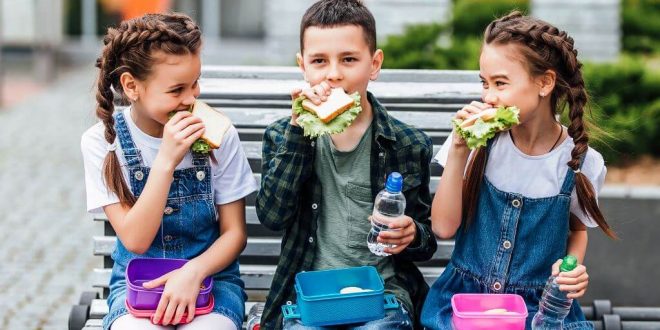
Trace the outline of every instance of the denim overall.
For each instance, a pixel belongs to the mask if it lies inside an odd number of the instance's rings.
[[[566,254],[569,225],[570,196],[574,186],[574,172],[569,167],[559,194],[555,196],[542,198],[528,198],[519,194],[501,191],[492,185],[484,175],[480,189],[477,211],[472,223],[466,228],[464,223],[459,227],[455,238],[456,244],[451,260],[444,271],[431,288],[424,305],[421,317],[422,324],[428,329],[452,329],[451,320],[452,313],[451,298],[455,293],[511,293],[521,295],[526,302],[528,313],[526,328],[531,329],[531,321],[538,309],[539,302],[546,281],[551,274],[551,268],[554,262]],[[586,321],[578,302],[574,300],[569,313],[565,319],[563,329],[593,329],[592,323]],[[491,147],[492,139],[487,148],[488,153]]]
[[[169,191],[167,203],[160,228],[147,252],[142,255],[130,253],[118,238],[112,256],[114,263],[109,286],[110,290],[108,298],[109,312],[103,319],[103,328],[107,330],[118,317],[128,313],[125,306],[126,292],[125,269],[130,260],[137,257],[172,258],[193,259],[208,249],[220,235],[213,197],[213,190],[211,182],[212,175],[209,163],[209,157],[193,153],[193,167],[175,170]],[[244,283],[240,278],[238,261],[236,260],[220,272],[213,275],[213,294],[215,301],[213,312],[226,316],[236,324],[237,329],[241,329],[244,313],[244,303],[247,297],[244,291]],[[122,111],[115,115],[115,127],[121,148],[128,164],[131,191],[138,198],[142,192],[147,180],[150,168],[144,166],[141,156],[132,139]]]

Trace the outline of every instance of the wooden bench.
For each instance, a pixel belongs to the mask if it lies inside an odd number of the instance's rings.
[[[202,92],[200,99],[228,114],[238,129],[242,144],[256,179],[260,180],[261,164],[261,142],[265,127],[277,119],[290,115],[290,91],[295,87],[300,87],[304,85],[300,71],[294,67],[236,67],[204,66],[200,83]],[[481,88],[477,71],[397,70],[383,70],[377,82],[370,83],[370,89],[387,108],[391,115],[425,131],[432,138],[435,154],[451,130],[450,121],[454,113],[465,104],[480,97]],[[245,282],[248,298],[246,313],[256,303],[264,301],[272,280],[280,251],[281,233],[268,230],[259,223],[254,206],[256,193],[247,198],[246,218],[248,231],[248,244],[239,258],[241,277]],[[73,306],[69,321],[69,329],[99,329],[102,317],[109,311],[105,299],[99,299],[96,292],[84,292],[78,305]],[[93,284],[101,293],[102,298],[107,298],[109,277],[113,262],[110,256],[115,243],[114,231],[105,217],[96,217],[96,221],[104,224],[104,236],[93,237],[93,254],[104,257],[103,268],[95,269]],[[453,240],[438,240],[438,249],[431,260],[418,264],[428,284],[432,284],[441,273],[449,259],[453,249]],[[431,167],[431,192],[435,191],[442,168],[434,163]]]

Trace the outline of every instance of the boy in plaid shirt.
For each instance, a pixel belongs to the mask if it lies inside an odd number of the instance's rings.
[[[305,329],[299,321],[287,320],[283,325],[280,307],[288,301],[295,302],[294,279],[297,272],[370,265],[376,267],[384,280],[386,292],[395,294],[402,308],[388,311],[383,319],[354,325],[350,327],[385,329],[412,329],[417,309],[421,309],[428,287],[413,261],[430,260],[437,247],[429,219],[431,203],[429,187],[432,146],[430,138],[421,131],[409,126],[390,116],[374,95],[367,91],[368,81],[377,79],[383,60],[383,51],[376,48],[375,19],[359,0],[321,0],[312,5],[305,14],[301,23],[300,43],[301,51],[297,56],[297,61],[310,88],[292,91],[293,100],[302,94],[316,104],[326,100],[331,88],[342,87],[347,93],[360,92],[362,111],[344,132],[311,139],[303,135],[303,129],[296,124],[297,115],[281,119],[268,126],[264,135],[261,188],[256,201],[257,214],[262,224],[273,230],[283,230],[282,251],[260,325],[265,329]],[[366,242],[375,195],[384,187],[386,176],[395,171],[402,173],[404,179],[403,192],[406,198],[406,213],[389,226],[396,231],[382,231],[378,241],[396,246],[385,250],[392,256],[378,257],[370,252]]]

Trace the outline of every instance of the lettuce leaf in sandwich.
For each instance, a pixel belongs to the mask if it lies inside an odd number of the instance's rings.
[[[492,138],[499,132],[510,128],[515,125],[519,124],[519,110],[516,106],[506,107],[501,106],[495,109],[491,109],[485,110],[464,120],[453,119],[452,123],[457,134],[465,140],[469,149],[475,149],[479,147],[485,147],[487,144],[487,140]]]
[[[211,152],[212,150],[211,146],[204,140],[200,138],[201,139],[198,139],[192,144],[190,149],[194,152],[203,154],[207,154]],[[171,111],[168,115],[168,119],[172,119],[170,118],[178,111]],[[181,110],[184,111],[192,111],[190,110]]]
[[[297,122],[299,126],[303,129],[304,136],[315,138],[325,134],[335,134],[343,132],[356,118],[362,110],[360,103],[360,96],[359,92],[355,92],[349,95],[354,101],[351,107],[344,111],[333,119],[326,123],[325,123],[314,113],[306,110],[303,106],[303,102],[306,98],[301,96],[294,100],[292,107],[294,112],[298,115]]]

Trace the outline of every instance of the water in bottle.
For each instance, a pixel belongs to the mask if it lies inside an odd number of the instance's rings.
[[[539,309],[533,318],[532,325],[532,330],[561,330],[563,325],[563,321],[569,312],[573,299],[567,297],[568,292],[560,291],[559,286],[556,282],[556,276],[550,276],[543,291],[542,297],[539,303]],[[573,270],[577,265],[577,259],[571,255],[564,257],[560,269],[561,272],[567,272]]]
[[[391,254],[384,252],[385,247],[391,248],[395,245],[379,243],[377,239],[381,231],[390,231],[389,224],[395,219],[403,215],[405,210],[406,202],[405,197],[401,191],[403,184],[403,178],[401,174],[397,172],[392,172],[387,179],[385,189],[379,192],[375,200],[371,221],[372,226],[367,238],[367,244],[371,252],[379,256],[387,256]]]

